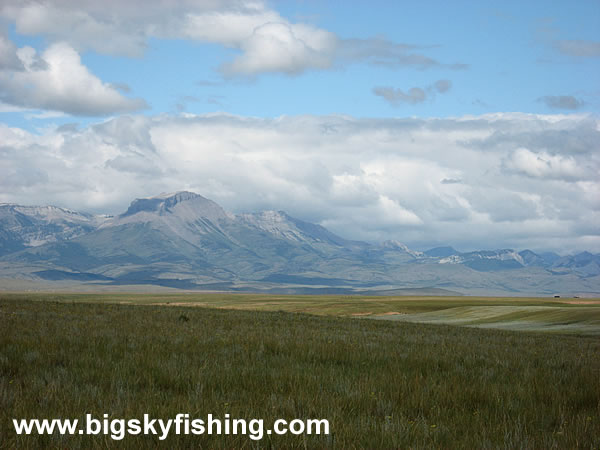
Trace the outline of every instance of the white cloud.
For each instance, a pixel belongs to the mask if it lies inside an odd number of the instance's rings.
[[[15,7],[13,11],[16,31],[22,34],[33,35],[41,34],[49,36],[56,40],[61,41],[67,40],[81,48],[92,48],[102,53],[116,54],[124,54],[130,56],[141,55],[145,47],[145,36],[138,31],[123,32],[118,25],[109,20],[103,20],[95,17],[83,9],[78,9],[76,5],[69,7],[59,7],[49,2],[23,2],[21,8]]]
[[[75,115],[101,115],[138,110],[147,106],[143,100],[124,97],[113,87],[94,76],[81,62],[79,54],[66,43],[55,43],[49,47],[40,55],[32,47],[22,47],[15,52],[24,70],[0,70],[0,102],[29,109],[39,109],[62,112]]]
[[[252,35],[243,41],[240,46],[243,51],[242,55],[223,67],[226,74],[242,73],[251,75],[263,72],[281,72],[289,74],[297,74],[311,68],[324,69],[331,67],[336,44],[336,37],[331,33],[304,25],[292,25],[285,23],[267,23],[254,29]]]
[[[405,225],[415,225],[422,224],[422,220],[413,212],[402,206],[399,202],[381,194],[378,201],[378,207],[382,212],[381,216],[385,219],[379,222],[382,225],[400,226]],[[374,217],[369,217],[371,221]]]
[[[0,16],[13,22],[18,33],[29,35],[43,35],[55,42],[66,41],[79,52],[89,49],[106,54],[138,57],[143,55],[150,38],[186,39],[215,43],[240,51],[238,55],[221,67],[225,75],[253,76],[265,72],[276,72],[294,75],[313,69],[322,70],[357,62],[394,67],[410,66],[422,69],[439,66],[454,69],[466,68],[464,64],[445,65],[417,51],[423,47],[392,42],[383,38],[357,39],[344,39],[326,30],[307,24],[291,22],[261,1],[235,0],[221,0],[205,1],[181,0],[177,1],[149,0],[109,1],[110,7],[105,6],[106,2],[65,0],[47,0],[42,2],[30,0],[6,0],[0,8]]]
[[[416,246],[450,244],[462,249],[507,247],[543,249],[600,251],[600,231],[596,225],[600,215],[599,184],[600,160],[595,147],[580,147],[579,136],[599,143],[599,121],[589,117],[543,116],[507,114],[444,119],[360,119],[344,116],[303,116],[262,119],[220,114],[197,116],[187,114],[180,116],[124,116],[81,128],[67,126],[38,135],[0,125],[0,157],[3,163],[0,181],[0,201],[29,204],[50,203],[86,210],[114,213],[123,212],[133,198],[186,188],[206,196],[235,212],[269,209],[285,210],[293,216],[320,223],[347,238],[375,240],[394,239]],[[564,136],[560,146],[541,149],[542,143],[552,143],[555,134]]]
[[[580,167],[573,156],[551,155],[546,152],[535,153],[525,148],[520,148],[516,150],[506,159],[505,164],[507,168],[532,177],[565,180],[573,180],[586,179],[592,175],[587,168]]]
[[[289,24],[277,12],[266,9],[262,4],[251,4],[245,7],[241,5],[230,9],[226,8],[202,12],[191,12],[185,15],[182,34],[189,38],[204,41],[219,43],[229,47],[239,47],[243,41],[251,37],[256,29],[266,24]]]

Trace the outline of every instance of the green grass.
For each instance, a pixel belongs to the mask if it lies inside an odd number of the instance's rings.
[[[600,336],[600,299],[485,297],[449,297],[405,296],[398,297],[321,295],[323,296],[217,293],[210,294],[204,293],[147,294],[132,293],[90,294],[57,293],[53,294],[13,294],[0,294],[5,299],[27,299],[43,301],[109,303],[143,305],[205,307],[262,311],[279,311],[348,317],[356,317],[411,322],[458,325],[472,327],[505,329],[512,330]]]
[[[221,293],[181,293],[163,294],[117,293],[0,293],[0,298],[16,300],[22,299],[33,300],[67,302],[108,303],[147,305],[172,305],[205,306],[217,308],[247,309],[269,311],[302,312],[323,315],[351,315],[355,313],[363,313],[378,314],[396,310],[405,313],[425,312],[461,306],[549,306],[598,308],[600,305],[571,305],[569,301],[587,301],[592,299],[506,297],[478,297],[460,296],[456,297],[422,296],[402,296],[398,297],[341,295],[288,295]]]
[[[378,313],[392,311],[420,313],[451,307],[490,306],[490,299],[472,299],[416,299],[298,298],[254,296],[115,296],[0,295],[0,448],[257,448],[598,448],[600,444],[600,342],[597,337],[513,332],[501,330],[371,320],[281,312],[285,309],[334,314]],[[213,415],[264,419],[268,424],[278,418],[324,418],[330,420],[332,436],[268,436],[258,444],[244,436],[170,436],[167,442],[159,442],[157,437],[129,436],[119,443],[103,437],[17,436],[12,429],[11,418],[82,418],[88,412],[99,418],[106,412],[113,418],[135,418],[147,413],[164,420],[182,412],[197,416]],[[206,303],[213,308],[148,305],[148,303]],[[525,306],[528,300],[498,299],[504,306]],[[264,311],[222,309],[229,307],[272,310]],[[553,300],[536,300],[540,304],[557,305]],[[318,310],[317,301],[322,300],[324,310]],[[178,320],[184,314],[189,321]]]
[[[484,328],[496,328],[519,331],[529,331],[594,335],[600,336],[600,307],[578,306],[484,306],[459,306],[422,313],[417,313],[402,315],[392,315],[375,317],[382,320],[401,321],[436,324],[445,324]]]

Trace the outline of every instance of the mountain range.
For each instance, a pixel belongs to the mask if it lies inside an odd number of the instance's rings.
[[[52,206],[25,206],[0,203],[0,286],[8,281],[38,282],[45,286],[159,286],[182,289],[288,293],[356,293],[389,295],[420,293],[424,294],[537,295],[600,296],[600,255],[587,252],[566,256],[550,253],[537,254],[530,250],[516,251],[508,249],[459,252],[448,246],[434,248],[423,252],[415,251],[396,241],[388,241],[378,244],[344,239],[321,226],[294,218],[282,211],[232,214],[214,202],[197,194],[185,191],[134,200],[125,212],[116,216],[92,215]]]

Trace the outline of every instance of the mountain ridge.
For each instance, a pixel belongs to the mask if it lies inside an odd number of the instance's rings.
[[[334,290],[352,293],[418,289],[447,289],[463,293],[478,291],[503,292],[509,294],[551,294],[565,291],[584,294],[600,292],[600,256],[587,252],[566,256],[537,254],[530,250],[501,249],[460,252],[449,246],[433,248],[424,252],[416,251],[397,241],[387,241],[377,244],[348,240],[318,225],[295,218],[282,211],[264,211],[252,213],[232,214],[213,201],[189,191],[177,192],[133,200],[125,212],[115,216],[95,216],[61,208],[54,210],[55,218],[45,208],[0,204],[0,263],[22,267],[23,277],[47,279],[63,276],[98,283],[167,285],[184,289],[201,289],[217,285],[226,290],[296,290],[302,292],[313,289]],[[0,268],[0,277],[18,277],[19,273],[8,273]]]

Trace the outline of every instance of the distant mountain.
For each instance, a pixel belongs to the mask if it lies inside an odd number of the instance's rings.
[[[114,217],[94,216],[54,207],[26,207],[15,205],[0,205],[0,278],[42,280],[46,282],[105,285],[155,285],[185,289],[206,289],[298,293],[369,293],[380,295],[407,292],[436,292],[508,294],[600,293],[600,256],[585,252],[575,256],[554,258],[537,254],[529,250],[518,252],[509,249],[460,253],[451,247],[438,247],[424,252],[414,251],[398,241],[387,241],[378,245],[344,239],[321,226],[294,218],[282,211],[267,211],[234,215],[210,200],[188,191],[134,200],[124,213]]]
[[[562,257],[556,253],[552,252],[543,252],[545,253],[540,253],[539,255],[547,264],[552,265],[555,261]]]
[[[545,267],[550,266],[552,262],[547,260],[541,255],[536,254],[530,250],[525,250],[518,253],[524,266],[536,266]]]
[[[478,251],[458,254],[440,259],[440,264],[462,264],[475,270],[484,272],[502,270],[518,269],[526,266],[521,256],[513,250],[509,249],[486,251]]]
[[[0,256],[27,248],[39,246],[49,242],[54,242],[68,240],[92,231],[107,219],[103,216],[95,216],[53,206],[23,206],[5,203],[0,205]]]
[[[553,271],[564,273],[565,272],[574,272],[580,276],[585,277],[592,277],[600,274],[600,255],[595,255],[588,252],[583,252],[572,256],[560,257],[554,261],[551,267]]]

